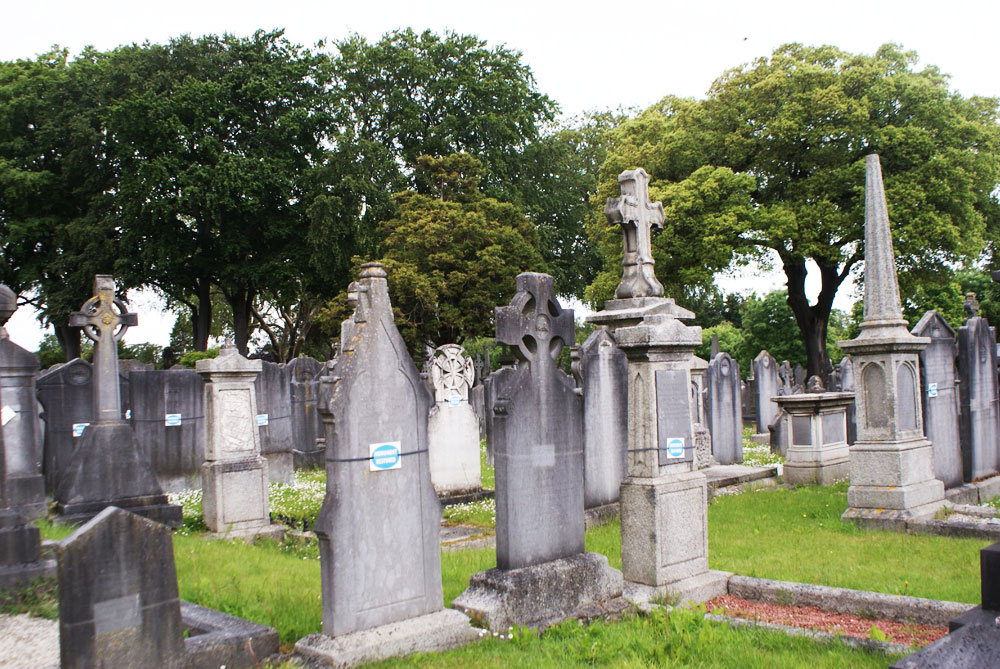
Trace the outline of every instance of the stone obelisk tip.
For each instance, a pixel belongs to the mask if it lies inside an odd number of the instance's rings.
[[[866,159],[865,241],[864,322],[885,322],[888,326],[893,321],[903,321],[888,214],[879,156],[871,153]]]

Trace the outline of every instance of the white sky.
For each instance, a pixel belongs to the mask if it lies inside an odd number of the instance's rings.
[[[592,109],[648,106],[667,94],[702,97],[716,77],[727,69],[771,53],[776,46],[788,42],[835,45],[847,51],[870,53],[886,42],[893,41],[920,54],[922,64],[933,64],[950,75],[953,88],[965,95],[1000,96],[1000,78],[996,71],[1000,58],[1000,3],[995,0],[955,0],[951,2],[846,0],[838,3],[795,1],[640,2],[552,2],[510,0],[506,2],[386,0],[363,2],[285,0],[225,2],[179,0],[166,3],[107,1],[7,0],[0,10],[0,60],[31,58],[58,43],[75,53],[88,44],[103,50],[131,42],[161,42],[181,34],[232,33],[246,36],[257,29],[285,28],[288,39],[309,46],[321,39],[338,39],[356,31],[374,41],[389,30],[405,27],[475,34],[489,42],[518,50],[535,74],[539,89],[557,101],[568,115]],[[132,306],[140,312],[140,325],[125,336],[129,344],[145,341],[167,344],[170,322],[152,300],[144,298]],[[719,279],[723,289],[745,291],[749,285],[761,293],[783,286],[782,275],[763,277],[747,272]],[[7,326],[13,340],[34,350],[42,334],[28,310],[22,308]],[[842,287],[836,306],[843,309],[852,301]]]

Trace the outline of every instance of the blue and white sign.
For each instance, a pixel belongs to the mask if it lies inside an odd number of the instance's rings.
[[[261,414],[256,414],[256,422],[257,426],[267,426],[269,423],[269,414],[265,413]]]
[[[132,414],[131,409],[127,409],[125,413],[125,418],[126,420],[130,420],[132,416]]]
[[[73,437],[79,437],[83,434],[85,429],[90,423],[74,423],[72,427]]]
[[[16,417],[17,413],[15,410],[8,406],[3,406],[0,410],[0,426],[4,426]]]
[[[681,437],[667,438],[667,453],[669,458],[679,458],[684,456],[684,438]]]
[[[451,407],[457,407],[461,405],[462,401],[461,396],[457,394],[453,394],[448,398],[448,402]]]
[[[171,414],[165,414],[164,425],[168,427],[173,426],[180,426],[182,423],[182,414],[178,413],[173,413]]]
[[[370,471],[383,471],[401,468],[401,442],[387,442],[370,444]]]
[[[927,392],[929,397],[938,397],[938,383],[929,383]]]

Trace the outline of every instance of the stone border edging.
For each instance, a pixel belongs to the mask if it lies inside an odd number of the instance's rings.
[[[950,620],[975,606],[970,604],[839,588],[734,575],[729,580],[727,593],[744,599],[799,606],[812,606],[828,611],[928,625],[947,626]]]
[[[757,627],[780,632],[793,636],[803,636],[818,642],[833,642],[838,640],[848,646],[870,652],[881,652],[887,655],[892,654],[906,655],[913,652],[913,648],[904,645],[822,632],[800,627],[789,626],[766,622],[711,614],[706,614],[706,619],[713,622],[726,623],[733,627]]]

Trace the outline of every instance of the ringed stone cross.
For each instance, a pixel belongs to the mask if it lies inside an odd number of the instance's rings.
[[[137,325],[137,314],[128,312],[124,302],[115,297],[115,285],[112,275],[96,275],[94,283],[94,295],[78,311],[70,314],[69,325],[82,328],[85,335],[94,342],[93,373],[93,389],[95,420],[99,422],[122,421],[119,390],[119,373],[117,353],[117,343],[129,327]]]
[[[464,350],[460,345],[452,344],[446,344],[436,349],[431,368],[431,376],[435,390],[440,389],[446,398],[456,394],[467,400],[475,377],[475,373],[472,359],[464,354]]]
[[[622,172],[618,178],[621,190],[621,197],[608,199],[605,208],[605,215],[610,225],[621,225],[623,232],[623,277],[616,290],[616,298],[620,299],[663,296],[663,287],[655,277],[651,243],[651,227],[662,228],[665,218],[661,202],[651,203],[648,196],[649,175],[641,168]]]
[[[553,294],[553,277],[538,273],[521,273],[516,280],[517,291],[509,306],[495,308],[496,340],[510,346],[517,356],[535,366],[541,362],[543,367],[553,364],[563,345],[572,345],[574,341],[574,324],[573,312],[560,307]]]

